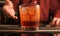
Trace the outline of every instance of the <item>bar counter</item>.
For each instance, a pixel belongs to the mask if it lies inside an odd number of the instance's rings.
[[[39,29],[35,31],[22,31],[20,26],[18,25],[0,25],[0,32],[11,32],[15,33],[13,32],[18,33],[60,33],[60,28],[58,27],[39,27]]]

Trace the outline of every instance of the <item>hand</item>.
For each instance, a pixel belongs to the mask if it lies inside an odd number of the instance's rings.
[[[9,6],[4,6],[4,8],[3,9],[5,14],[10,18],[17,19],[17,16],[15,16],[15,12],[14,9]]]
[[[55,17],[51,22],[50,25],[55,26],[60,26],[60,18]]]
[[[3,6],[3,10],[6,15],[10,18],[17,19],[17,16],[15,16],[15,12],[13,8],[13,3],[9,0],[5,0],[5,5]]]

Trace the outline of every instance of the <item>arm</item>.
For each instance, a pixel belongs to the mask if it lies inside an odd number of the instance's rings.
[[[13,8],[13,3],[9,0],[5,0],[5,5],[3,6],[3,10],[6,15],[10,18],[16,19],[18,17],[15,16],[15,12]]]
[[[60,2],[58,1],[55,8],[54,15],[53,22],[52,20],[53,24],[51,25],[60,26],[60,4],[59,6]]]

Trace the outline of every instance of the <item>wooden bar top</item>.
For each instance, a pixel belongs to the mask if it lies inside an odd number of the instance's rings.
[[[18,25],[0,25],[0,32],[15,32],[26,33],[43,33],[41,32],[48,33],[60,33],[60,28],[58,27],[39,27],[39,30],[33,31],[22,31],[20,26]]]

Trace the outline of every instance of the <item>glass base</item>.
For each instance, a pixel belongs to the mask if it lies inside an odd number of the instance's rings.
[[[22,27],[22,30],[25,31],[37,31],[38,29],[38,27],[34,28],[36,27],[24,27],[26,26]]]

